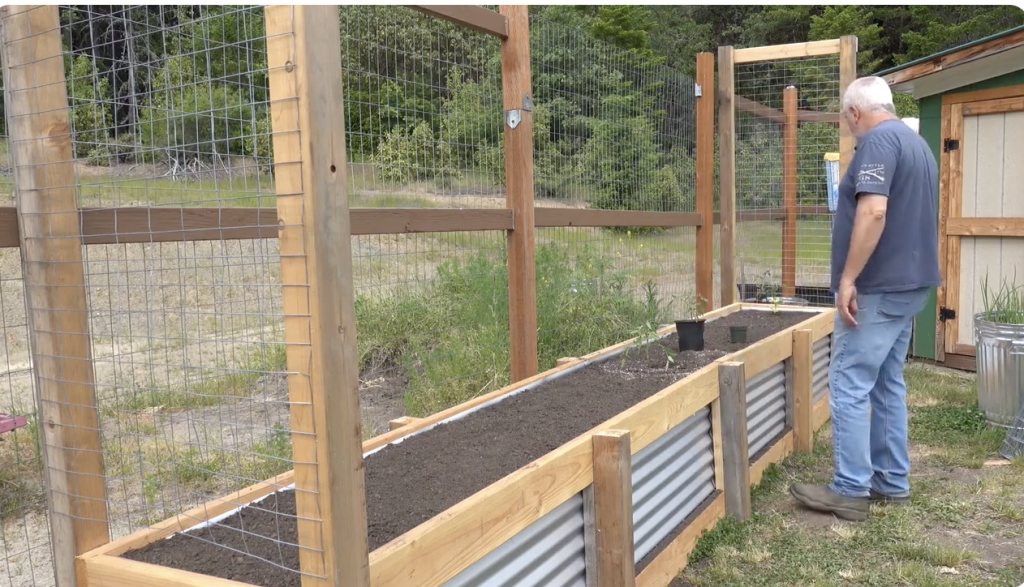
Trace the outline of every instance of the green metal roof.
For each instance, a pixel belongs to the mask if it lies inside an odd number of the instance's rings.
[[[1024,24],[974,41],[921,58],[909,62],[874,74],[876,76],[885,76],[933,59],[940,57],[968,48],[1020,31],[1024,31]]]

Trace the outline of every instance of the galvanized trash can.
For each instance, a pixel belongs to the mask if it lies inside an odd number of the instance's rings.
[[[1006,324],[991,322],[983,318],[984,312],[974,315],[974,334],[976,349],[977,387],[979,408],[990,423],[1004,428],[1010,426],[1024,401],[1024,324]]]

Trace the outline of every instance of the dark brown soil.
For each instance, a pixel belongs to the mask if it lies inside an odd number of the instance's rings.
[[[705,323],[705,351],[677,353],[675,334],[643,349],[633,349],[624,355],[585,368],[457,420],[386,447],[364,459],[369,545],[372,551],[473,494],[719,358],[811,317],[808,313],[744,311]],[[163,540],[124,555],[128,558],[267,587],[299,586],[298,565],[296,538],[294,494],[286,491],[245,509],[211,527]],[[729,325],[749,325],[747,344],[729,343]],[[213,546],[210,542],[238,551],[232,552]],[[242,552],[276,563],[269,564]]]

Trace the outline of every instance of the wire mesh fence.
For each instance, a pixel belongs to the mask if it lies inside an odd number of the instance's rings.
[[[42,397],[44,409],[92,411],[91,417],[70,424],[76,439],[98,438],[96,448],[78,446],[75,451],[99,451],[105,484],[98,492],[106,502],[87,511],[72,504],[71,517],[108,526],[111,540],[175,515],[186,524],[208,518],[207,503],[292,469],[290,414],[310,407],[292,404],[288,397],[279,254],[275,239],[234,240],[216,233],[199,238],[185,227],[186,212],[200,210],[215,222],[228,209],[272,207],[275,201],[270,159],[269,103],[263,11],[262,7],[60,6],[57,21],[33,15],[27,28],[4,27],[8,52],[29,36],[60,39],[71,150],[48,162],[19,160],[16,173],[33,174],[41,168],[70,170],[71,186],[52,181],[46,188],[51,199],[72,186],[71,205],[80,208],[129,207],[143,211],[127,220],[102,222],[95,213],[83,211],[80,225],[90,244],[81,248],[83,280],[79,287],[87,317],[89,375],[79,380],[96,405],[76,405],[70,396]],[[60,90],[35,80],[48,65],[43,54],[16,65],[27,72],[26,90],[41,95]],[[57,224],[66,211],[20,207],[21,226]],[[243,529],[234,528],[235,540],[216,539],[220,545],[253,556]],[[63,497],[73,503],[98,499],[72,482]],[[294,534],[270,536],[280,550],[296,549]],[[8,117],[30,117],[19,103],[7,95]],[[63,384],[67,374],[39,374],[40,385]],[[295,513],[274,512],[283,526],[296,525]],[[36,315],[48,310],[30,297],[27,311]],[[36,235],[42,247],[55,246],[58,237]],[[213,542],[209,531],[188,534],[197,540]],[[50,574],[33,560],[37,577]],[[47,263],[26,253],[26,264]],[[52,338],[70,334],[58,326]]]
[[[295,571],[296,525],[318,522],[270,499],[251,506],[270,517],[272,530],[248,528],[212,514],[232,508],[235,491],[271,479],[270,489],[298,492],[285,472],[312,464],[293,457],[294,425],[312,406],[289,395],[289,379],[309,377],[289,356],[282,264],[278,238],[245,238],[211,227],[241,211],[278,235],[273,209],[286,194],[277,192],[282,165],[303,163],[275,158],[271,111],[288,105],[271,99],[264,9],[252,6],[59,6],[54,26],[28,35],[59,35],[71,142],[65,161],[17,161],[22,174],[66,164],[83,233],[81,296],[95,408],[77,433],[97,437],[108,538],[115,539],[175,516],[185,525],[214,518],[185,536]],[[351,208],[505,208],[500,41],[400,6],[350,6],[340,9]],[[574,27],[568,11],[531,16],[534,105],[535,204],[547,208],[688,212],[695,211],[694,81],[648,57],[600,43]],[[429,414],[510,383],[506,235],[500,231],[355,236],[352,244],[364,437],[382,433],[395,416]],[[694,228],[542,228],[535,233],[540,369],[627,338],[639,327],[676,318],[693,298]],[[3,437],[0,478],[18,490],[2,495],[3,557],[11,586],[53,584],[41,455],[49,442],[39,436],[27,317],[46,309],[24,295],[20,254],[0,249],[4,360],[0,377],[0,412],[29,415],[29,426]],[[22,224],[48,225],[68,211],[21,211]],[[13,206],[13,178],[0,176],[0,206]],[[41,385],[60,384],[62,375],[37,374]],[[135,208],[131,217],[91,209]],[[5,93],[6,117],[21,116]],[[54,89],[29,79],[31,92]],[[15,167],[5,149],[0,167]],[[4,28],[7,47],[19,41]]]
[[[342,6],[340,19],[343,58],[350,203],[353,208],[505,208],[500,40],[401,6],[368,6]],[[386,432],[389,420],[406,414],[423,416],[509,384],[508,309],[505,239],[503,232],[368,235],[353,237],[353,263],[365,436]]]
[[[839,154],[839,56],[741,64],[735,65],[736,109],[736,197],[737,201],[736,262],[736,282],[742,298],[756,298],[763,294],[778,296],[782,294],[784,268],[794,270],[792,295],[812,303],[829,305],[831,230],[832,218],[829,212],[826,167],[828,154]],[[787,234],[787,191],[795,204],[794,235]],[[787,122],[785,96],[788,87],[794,95],[793,115]],[[787,175],[786,163],[793,165],[793,175]],[[787,126],[796,126],[787,140]]]
[[[695,212],[695,80],[662,65],[660,60],[641,52],[624,50],[595,39],[574,26],[574,11],[551,6],[543,15],[530,15],[531,55],[534,96],[534,175],[537,206],[565,206],[580,209],[668,212]],[[631,337],[644,324],[662,324],[679,317],[694,297],[695,228],[686,227],[667,228],[623,227],[615,229],[595,228],[545,228],[537,230],[538,341],[541,369],[553,366],[560,356],[577,356]]]

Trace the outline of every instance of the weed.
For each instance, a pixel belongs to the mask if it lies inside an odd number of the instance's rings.
[[[284,370],[286,363],[286,348],[282,343],[258,348],[243,359],[238,367],[230,369],[207,370],[194,375],[187,372],[182,389],[173,389],[151,385],[134,388],[120,404],[108,407],[108,412],[140,412],[153,408],[165,411],[192,409],[220,405],[226,398],[251,396],[256,380],[268,373]]]
[[[251,462],[243,469],[245,481],[250,480],[262,481],[283,473],[292,468],[292,453],[291,434],[288,428],[279,422],[275,422],[269,438],[256,444],[253,450],[254,456]]]
[[[731,516],[720,519],[713,529],[705,531],[701,534],[689,556],[691,563],[710,557],[717,549],[724,548],[740,549],[747,540],[748,532],[748,524],[738,522]]]
[[[908,561],[918,561],[925,562],[931,565],[949,567],[956,567],[971,559],[976,558],[974,554],[964,549],[956,548],[934,542],[926,543],[914,543],[900,542],[892,545],[891,551],[896,558]]]
[[[943,405],[915,407],[909,423],[909,435],[911,442],[920,442],[938,450],[931,458],[941,464],[948,466],[962,466],[972,468],[980,468],[986,459],[994,455],[1006,432],[987,425],[985,418],[976,405],[968,407]]]
[[[30,417],[24,427],[5,434],[0,445],[0,521],[27,508],[43,507],[44,503],[44,489],[42,481],[42,464],[40,448],[40,431],[37,418]]]
[[[451,258],[437,267],[435,279],[390,295],[358,295],[355,306],[359,329],[358,352],[361,371],[397,372],[409,378],[405,404],[409,415],[427,415],[509,384],[508,288],[506,259],[503,251],[480,251],[466,258]],[[607,262],[587,248],[570,258],[559,245],[538,246],[535,259],[537,291],[538,363],[540,371],[553,367],[559,357],[580,355],[625,339],[641,324],[657,325],[665,309],[652,286],[648,291],[655,299],[636,299],[628,285],[628,274],[611,270]]]

